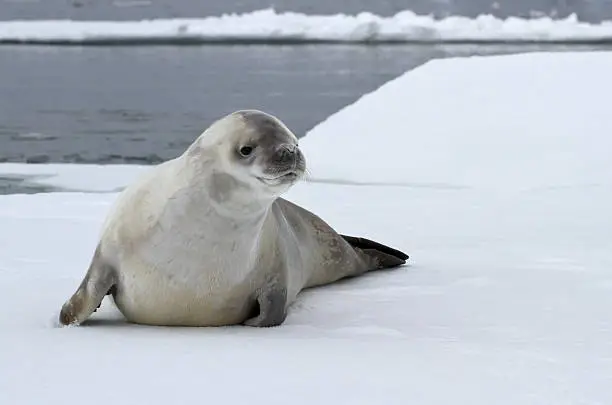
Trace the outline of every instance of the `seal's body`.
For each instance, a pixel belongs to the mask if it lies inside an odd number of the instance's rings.
[[[111,294],[119,310],[130,322],[154,325],[213,326],[241,324],[253,326],[275,326],[284,322],[289,306],[304,288],[332,283],[342,278],[360,275],[370,270],[399,266],[409,257],[398,251],[369,240],[340,235],[316,215],[280,197],[303,176],[306,162],[297,145],[297,139],[285,125],[273,116],[253,110],[235,112],[214,123],[180,156],[155,167],[121,193],[107,219],[88,271],[78,290],[62,308],[59,321],[65,325],[81,323],[93,313],[107,294]]]

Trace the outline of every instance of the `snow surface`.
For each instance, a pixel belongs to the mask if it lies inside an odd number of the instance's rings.
[[[485,187],[498,192],[544,188],[597,186],[611,182],[612,124],[609,99],[612,89],[609,75],[612,70],[612,52],[536,53],[490,57],[476,57],[434,60],[381,86],[377,91],[363,96],[355,103],[328,118],[308,132],[301,144],[306,156],[312,177],[322,180],[340,180],[360,183],[377,182],[439,188],[462,188]],[[347,164],[353,156],[357,164]]]
[[[611,53],[575,53],[446,60],[428,64],[401,77],[335,115],[308,134],[302,142],[319,175],[351,181],[366,178],[370,185],[301,183],[286,197],[316,212],[342,232],[374,238],[410,253],[410,265],[302,293],[283,327],[260,330],[243,327],[217,328],[167,328],[127,325],[108,300],[87,326],[58,329],[54,324],[60,306],[79,284],[94,248],[101,223],[116,194],[80,192],[1,196],[0,201],[0,404],[170,404],[174,403],[271,404],[420,404],[523,405],[612,404],[612,162],[600,158],[611,150],[609,124],[603,115]],[[74,166],[91,185],[101,179],[107,188],[118,187],[136,172],[103,175],[101,167]],[[45,179],[50,184],[78,186],[77,174],[60,165],[47,167],[47,173],[58,171],[58,177]],[[0,165],[0,173],[45,174],[42,165]],[[400,158],[379,155],[381,143],[392,143]],[[580,87],[566,78],[580,78]],[[414,166],[415,159],[430,165]],[[388,186],[389,178],[402,184]]]
[[[146,42],[225,42],[229,41],[252,42],[403,42],[596,42],[612,40],[612,21],[595,24],[579,21],[575,14],[563,19],[544,17],[529,19],[511,17],[503,20],[490,15],[481,15],[476,18],[454,16],[437,19],[430,15],[418,15],[408,9],[386,18],[365,11],[356,15],[337,14],[333,15],[310,15],[292,12],[277,13],[274,9],[270,8],[243,14],[228,14],[203,18],[126,21],[22,20],[0,22],[0,42],[19,43],[49,43]]]
[[[0,163],[0,177],[23,178],[26,182],[34,185],[53,186],[68,191],[117,192],[136,179],[141,174],[151,167],[144,165],[102,165],[86,164],[88,165],[62,163],[42,164]],[[199,135],[195,134],[194,139]]]

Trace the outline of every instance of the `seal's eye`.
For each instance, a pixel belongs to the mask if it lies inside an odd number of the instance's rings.
[[[253,150],[253,147],[249,146],[244,146],[240,148],[239,153],[244,157],[250,156]]]

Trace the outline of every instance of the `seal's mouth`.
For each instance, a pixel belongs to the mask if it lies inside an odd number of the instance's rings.
[[[270,185],[277,185],[281,184],[292,183],[298,180],[301,175],[296,171],[289,171],[282,174],[276,176],[264,177],[258,177],[256,178],[265,184]]]

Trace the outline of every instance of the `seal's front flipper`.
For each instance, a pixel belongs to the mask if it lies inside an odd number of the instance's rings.
[[[282,324],[286,318],[287,314],[287,289],[278,285],[273,285],[262,288],[259,292],[256,300],[255,309],[251,318],[247,319],[244,323],[246,326],[259,327],[267,327],[278,326]]]
[[[59,322],[63,325],[78,325],[87,319],[100,305],[104,297],[113,289],[116,282],[116,276],[113,268],[103,263],[100,258],[99,250],[97,249],[87,274],[77,290],[67,302],[62,307],[59,318]]]
[[[396,267],[405,264],[409,257],[408,255],[400,251],[374,241],[365,238],[340,235],[343,238],[353,247],[362,251],[369,259],[374,259],[373,267],[377,269]]]

